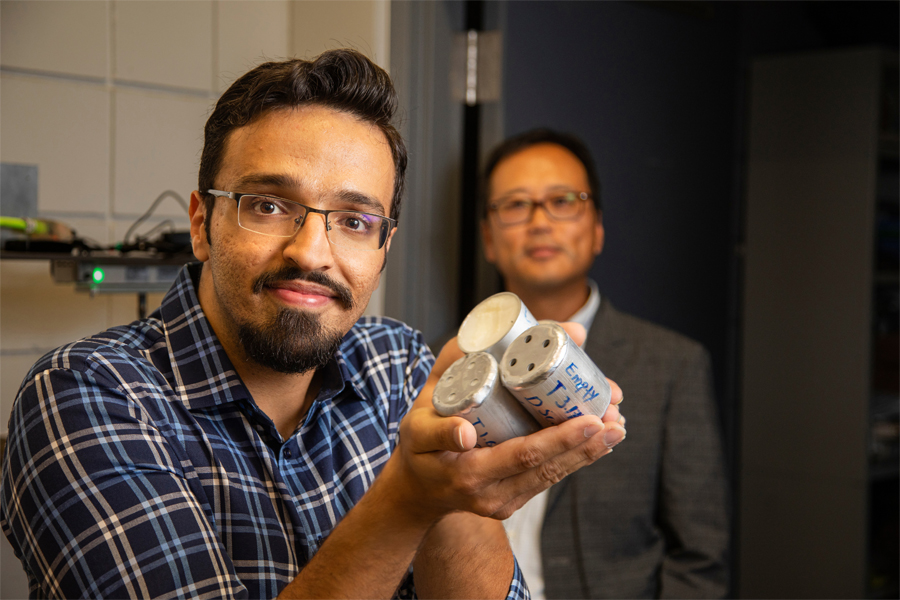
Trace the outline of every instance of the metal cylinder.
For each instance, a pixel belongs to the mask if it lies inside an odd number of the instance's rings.
[[[509,292],[501,292],[486,299],[472,309],[459,328],[457,342],[460,349],[465,353],[488,352],[499,362],[508,345],[526,329],[537,324],[536,320],[518,296]]]
[[[611,388],[602,372],[558,323],[543,323],[527,329],[509,345],[500,364],[501,382],[543,426],[555,425],[570,418],[588,414],[603,416],[611,401]]]
[[[474,425],[478,437],[476,447],[490,447],[512,438],[537,432],[541,427],[514,397],[501,385],[497,363],[493,356],[483,351],[466,355],[453,363],[444,373],[435,388],[433,396],[433,405],[441,416],[460,416]]]

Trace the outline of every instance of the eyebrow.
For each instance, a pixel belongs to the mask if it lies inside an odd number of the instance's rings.
[[[338,197],[351,204],[369,209],[369,212],[381,215],[385,215],[385,208],[380,201],[365,194],[351,190],[343,190],[338,193]]]
[[[240,188],[247,186],[267,186],[285,188],[302,188],[302,181],[292,175],[272,173],[260,173],[254,174],[246,175],[238,179],[235,183],[235,187]]]
[[[495,198],[495,200],[499,199],[503,199],[513,195],[522,194],[530,194],[529,190],[525,188],[519,187],[507,191],[503,194]],[[545,189],[545,193],[560,191],[576,191],[576,188],[566,184],[559,184],[553,185]]]
[[[303,189],[302,181],[296,177],[288,174],[272,173],[261,173],[247,175],[240,178],[235,182],[235,186],[239,189],[246,187],[262,186],[273,187],[285,189]],[[354,190],[342,190],[337,193],[337,197],[344,202],[366,209],[366,211],[383,216],[385,212],[385,208],[381,202],[370,196]]]

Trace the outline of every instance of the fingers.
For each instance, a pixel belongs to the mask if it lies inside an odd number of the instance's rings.
[[[559,323],[572,339],[578,346],[582,346],[586,339],[586,330],[582,324],[574,322],[564,322]]]
[[[558,467],[564,475],[571,471],[570,466],[584,460],[575,450],[590,456],[595,460],[609,448],[603,441],[603,434],[609,427],[619,427],[614,424],[605,424],[592,415],[569,420],[556,426],[545,428],[531,435],[512,439],[489,449],[491,453],[479,453],[476,467],[483,476],[498,480],[515,476],[553,460],[557,461],[551,469]]]
[[[566,439],[548,443],[546,448],[540,449],[531,448],[526,451],[520,449],[520,455],[523,459],[519,466],[524,467],[534,461],[534,466],[499,481],[494,491],[498,496],[511,499],[490,516],[501,519],[506,518],[531,498],[575,471],[612,452],[612,448],[625,438],[625,429],[615,423],[607,423],[598,429],[595,420],[586,426],[573,427],[572,431],[562,432],[564,424],[543,431],[557,430]],[[537,458],[542,451],[553,452],[560,448],[568,448],[557,455]],[[589,433],[596,431],[591,437],[585,439],[585,432]],[[538,434],[519,439],[524,442]],[[509,441],[493,449],[498,449]]]
[[[618,405],[610,404],[602,417],[602,421],[605,423],[609,422],[622,424],[622,419],[624,419],[619,409]]]
[[[623,401],[624,397],[623,392],[619,386],[611,379],[607,378],[607,382],[609,383],[611,390],[611,404],[617,405]]]

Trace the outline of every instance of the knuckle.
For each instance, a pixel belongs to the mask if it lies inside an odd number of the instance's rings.
[[[541,481],[550,485],[554,485],[563,479],[567,474],[556,461],[550,461],[541,465],[538,470],[538,474]]]
[[[609,450],[604,444],[583,444],[581,451],[584,461],[593,462],[600,458],[609,452]]]
[[[478,497],[480,490],[480,486],[474,478],[470,477],[461,477],[455,481],[455,489],[458,494],[465,497]]]
[[[525,469],[529,469],[537,467],[543,462],[543,458],[539,452],[535,449],[530,447],[521,448],[517,458],[519,462]]]
[[[496,518],[497,513],[502,511],[504,504],[500,501],[496,499],[482,499],[476,503],[476,514],[483,517],[491,517]]]
[[[509,518],[515,512],[516,508],[506,506],[500,508],[496,511],[490,514],[490,517],[499,520],[505,520]]]

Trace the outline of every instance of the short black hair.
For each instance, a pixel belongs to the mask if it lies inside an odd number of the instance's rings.
[[[376,125],[384,134],[390,147],[395,167],[394,188],[389,217],[399,220],[401,202],[408,159],[406,147],[393,121],[398,104],[397,96],[388,74],[364,55],[352,48],[326,51],[313,60],[295,59],[261,64],[240,77],[223,93],[206,123],[199,173],[199,191],[204,197],[205,208],[208,215],[215,198],[206,192],[215,186],[214,181],[221,168],[228,137],[232,131],[248,124],[273,110],[310,105],[322,106],[351,114],[365,122]],[[209,218],[205,226],[209,237]]]
[[[487,218],[490,187],[490,179],[498,164],[510,156],[535,145],[544,144],[554,144],[562,147],[571,152],[582,164],[586,172],[594,205],[598,212],[602,211],[601,192],[600,183],[591,154],[586,144],[579,138],[572,134],[557,131],[547,128],[536,128],[508,138],[495,147],[489,155],[484,167],[480,183],[480,194],[483,206],[483,216]]]

